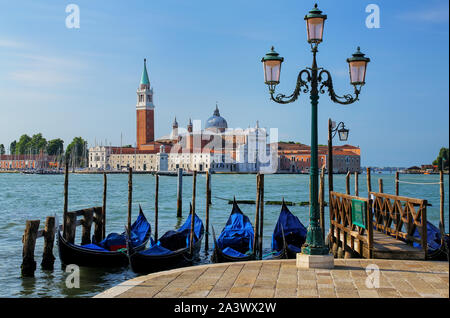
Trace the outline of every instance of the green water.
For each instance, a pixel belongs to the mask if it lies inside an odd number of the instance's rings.
[[[46,272],[39,269],[42,256],[43,239],[38,239],[35,254],[37,268],[34,278],[21,279],[20,272],[22,245],[21,241],[26,220],[37,219],[41,220],[41,229],[46,216],[57,214],[61,220],[63,205],[63,175],[0,174],[0,242],[1,250],[0,275],[0,297],[90,297],[111,287],[136,276],[129,268],[112,270],[80,268],[80,288],[66,288],[66,279],[68,275],[61,268],[56,243],[54,253],[56,258],[54,271]],[[223,198],[242,200],[255,200],[256,188],[256,175],[212,175],[212,205],[210,209],[210,222],[218,233],[222,229],[231,210],[231,206]],[[183,220],[176,219],[176,177],[160,177],[159,206],[159,236],[183,223],[187,215],[192,194],[192,177],[183,177]],[[107,210],[106,232],[122,232],[127,219],[128,175],[108,175]],[[283,197],[287,201],[309,201],[309,175],[265,175],[265,200],[280,201]],[[103,175],[70,175],[69,183],[69,210],[73,210],[102,205]],[[155,181],[152,175],[133,175],[133,220],[136,216],[140,204],[149,221],[154,225],[154,195]],[[433,205],[427,208],[428,220],[437,226],[439,221],[439,185],[418,185],[401,183],[400,194],[404,196],[426,199]],[[264,234],[263,248],[265,254],[270,252],[271,235],[280,211],[280,205],[265,205]],[[198,215],[204,220],[205,212],[205,175],[198,175],[196,209]],[[378,190],[378,179],[382,177],[384,184],[384,192],[394,194],[394,174],[377,174],[372,176],[372,188]],[[439,182],[439,175],[401,175],[401,181],[425,183]],[[307,227],[308,223],[309,207],[293,206],[289,208]],[[334,175],[334,190],[340,192],[345,192],[345,175]],[[366,180],[365,174],[359,177],[359,196],[367,197]],[[254,221],[255,205],[242,204],[240,209]],[[446,229],[448,229],[448,176],[445,176],[445,197]],[[205,251],[202,247],[200,264],[208,263],[212,251]],[[76,243],[80,241],[81,228],[78,227]],[[352,176],[350,193],[354,193],[354,180]],[[210,249],[212,246],[212,238],[210,238]],[[326,228],[329,221],[326,216]]]

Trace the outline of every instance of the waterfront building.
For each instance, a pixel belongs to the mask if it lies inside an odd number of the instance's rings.
[[[298,143],[291,143],[279,142],[278,144],[279,172],[304,173],[309,173],[310,163],[310,146]],[[360,148],[350,145],[344,145],[342,146],[333,146],[333,173],[361,172],[360,159]],[[318,146],[318,157],[319,169],[324,166],[327,170],[328,154],[328,146]]]
[[[35,169],[39,169],[60,168],[60,163],[57,158],[57,156],[52,155],[48,155],[42,152],[39,154],[24,154],[4,155],[0,155],[0,169],[5,170],[16,170]]]

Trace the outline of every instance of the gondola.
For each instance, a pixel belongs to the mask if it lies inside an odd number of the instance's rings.
[[[151,240],[150,247],[142,251],[138,251],[129,244],[129,239],[127,242],[128,255],[132,270],[137,273],[148,273],[180,267],[191,265],[194,260],[198,257],[201,246],[201,242],[204,235],[204,228],[202,220],[194,213],[194,232],[192,250],[190,248],[191,218],[191,213],[184,224],[177,230],[172,230],[167,232],[155,243],[153,239]]]
[[[254,238],[254,232],[253,227],[248,217],[241,211],[234,199],[232,211],[228,219],[226,224],[217,240],[213,226],[214,250],[211,259],[214,263],[229,262],[233,262],[255,260],[255,255],[253,246]]]
[[[444,239],[442,240],[441,232],[438,227],[434,226],[431,222],[427,221],[427,254],[428,259],[437,260],[448,260],[448,254],[447,256],[449,245],[449,235],[444,233]],[[420,236],[418,230],[416,229],[413,235],[414,237],[419,238]],[[414,242],[413,245],[414,247],[421,248],[421,244]]]
[[[301,252],[301,247],[304,243],[306,239],[307,229],[296,216],[291,213],[283,200],[280,214],[272,236],[272,259],[289,259],[296,258],[296,254]]]
[[[70,243],[63,237],[61,230],[58,230],[58,241],[59,255],[62,265],[75,264],[80,266],[95,267],[107,267],[109,268],[127,266],[129,261],[125,250],[126,246],[126,238],[125,233],[120,234],[116,233],[110,233],[105,239],[97,243],[94,239],[93,243],[84,245],[78,245]],[[131,227],[132,244],[136,250],[140,250],[144,249],[150,237],[151,231],[151,227],[140,207],[139,215]]]

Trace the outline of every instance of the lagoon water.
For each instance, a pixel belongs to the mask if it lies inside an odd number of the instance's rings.
[[[22,237],[26,220],[39,219],[43,228],[46,216],[56,215],[62,220],[64,175],[37,175],[0,173],[0,246],[1,250],[0,273],[0,297],[90,297],[124,281],[136,276],[129,267],[115,270],[80,268],[80,288],[66,288],[66,279],[69,274],[63,271],[58,256],[57,245],[55,241],[54,254],[56,258],[54,271],[41,271],[40,264],[42,257],[43,239],[38,239],[35,252],[37,267],[34,278],[20,278],[20,268],[22,257]],[[221,231],[231,211],[231,207],[225,199],[255,200],[256,186],[256,175],[212,175],[212,205],[210,209],[210,223],[214,226],[216,233]],[[159,237],[165,232],[181,225],[187,217],[192,193],[192,177],[183,177],[183,219],[176,219],[176,178],[161,175],[159,197]],[[71,174],[69,178],[69,211],[102,205],[103,179],[102,174]],[[122,232],[127,220],[127,206],[128,176],[124,174],[108,176],[106,232]],[[265,200],[309,201],[309,175],[265,175]],[[133,221],[135,218],[140,204],[149,221],[154,225],[154,198],[155,178],[151,175],[133,175]],[[421,185],[400,183],[400,195],[405,196],[426,199],[433,205],[427,208],[428,220],[437,226],[439,221],[439,184],[427,184]],[[265,254],[269,254],[272,232],[280,211],[280,205],[264,205],[264,238],[263,245]],[[196,212],[204,221],[205,213],[205,175],[199,174],[197,178],[197,193]],[[394,174],[373,174],[372,179],[372,189],[378,189],[378,179],[383,178],[385,193],[395,193]],[[402,181],[421,183],[439,183],[439,175],[399,175]],[[307,226],[310,207],[292,206],[288,208]],[[334,175],[334,191],[345,192],[345,175]],[[240,204],[240,208],[253,222],[255,213],[255,205]],[[367,196],[366,177],[363,173],[359,178],[359,194],[363,197]],[[445,198],[446,230],[448,227],[448,176],[445,176]],[[209,263],[211,251],[204,251],[204,241],[199,264]],[[79,244],[81,228],[78,226],[76,242]],[[352,176],[350,193],[354,194],[354,180]],[[326,227],[328,228],[328,210],[326,209]],[[210,235],[209,244],[211,249],[213,241]],[[328,201],[327,193],[324,200]]]

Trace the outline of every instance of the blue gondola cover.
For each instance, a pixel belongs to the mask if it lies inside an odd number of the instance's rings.
[[[155,256],[168,255],[179,249],[189,247],[190,232],[191,222],[191,214],[190,214],[183,225],[176,231],[172,230],[169,231],[159,238],[158,242],[147,249],[143,251],[139,252],[139,254],[146,255],[151,255]],[[194,231],[193,244],[202,236],[204,232],[204,228],[203,223],[199,217],[195,213],[194,222]]]
[[[430,252],[438,251],[441,247],[441,236],[440,231],[438,228],[428,221],[427,224],[427,247]],[[418,233],[417,227],[416,229],[413,236],[417,238],[420,238],[419,231]],[[418,248],[422,247],[420,243],[413,242],[413,246]]]
[[[89,249],[98,250],[115,251],[119,249],[126,248],[126,241],[125,232],[120,234],[118,233],[112,233],[108,234],[106,238],[100,242],[96,243],[93,236],[93,243],[87,245],[81,246]],[[151,228],[150,223],[146,219],[143,213],[139,213],[138,217],[131,227],[131,242],[132,246],[139,246],[145,239],[148,232]]]
[[[272,251],[280,251],[283,247],[283,230],[286,242],[290,248],[294,251],[301,251],[300,246],[304,243],[306,236],[307,232],[307,228],[303,225],[297,217],[292,214],[284,203],[283,203],[279,218],[275,227],[272,237]]]
[[[252,250],[253,248],[254,233],[252,225],[248,217],[241,212],[237,204],[234,204],[232,212],[228,220],[217,241],[218,248],[224,252],[225,248],[230,248],[228,251],[231,253],[239,253],[241,257],[247,252]]]

